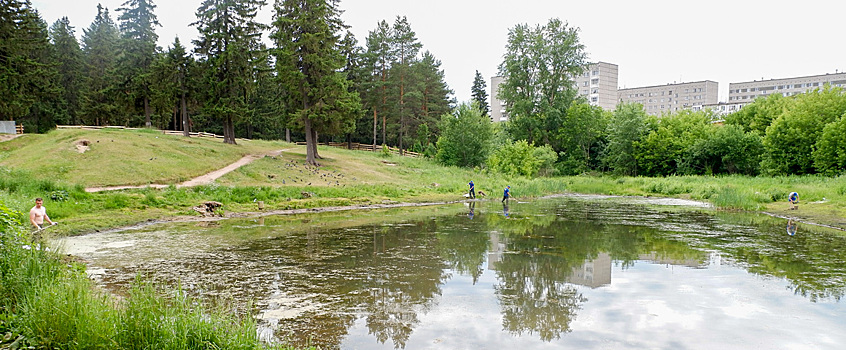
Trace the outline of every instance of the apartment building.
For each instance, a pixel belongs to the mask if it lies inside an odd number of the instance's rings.
[[[610,111],[616,109],[617,99],[618,75],[618,65],[605,62],[598,62],[588,65],[582,75],[578,76],[574,79],[579,95],[585,97],[590,104]]]
[[[579,95],[584,97],[591,105],[598,106],[607,110],[613,110],[616,106],[617,100],[618,66],[615,64],[604,62],[596,62],[588,65],[582,74],[573,79],[574,83]],[[506,121],[508,118],[503,101],[498,98],[497,93],[499,85],[503,82],[503,77],[499,76],[493,76],[491,80],[490,104],[491,108],[491,120],[494,122]]]
[[[703,105],[714,104],[718,104],[718,83],[710,80],[694,82],[651,86],[621,89],[617,90],[617,100],[620,102],[633,102],[642,104],[646,112],[651,115],[660,115],[666,112],[676,112],[685,109],[700,110]]]
[[[762,80],[756,80],[749,82],[730,83],[728,103],[734,103],[742,106],[750,103],[758,97],[765,96],[776,93],[786,96],[791,96],[820,88],[828,84],[835,87],[842,87],[846,88],[846,73],[839,73],[829,74],[800,77]]]

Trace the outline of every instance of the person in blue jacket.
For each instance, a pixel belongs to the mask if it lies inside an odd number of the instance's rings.
[[[473,181],[471,180],[469,183],[469,198],[474,199],[476,198],[475,189]]]
[[[798,202],[798,193],[796,192],[791,192],[788,197],[788,200],[790,204],[790,210],[795,210],[796,208],[795,204]]]
[[[506,187],[504,190],[502,202],[504,202],[511,197],[510,190],[510,186],[511,185],[507,186]]]

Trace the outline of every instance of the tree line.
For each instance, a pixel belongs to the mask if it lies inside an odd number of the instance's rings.
[[[573,78],[581,74],[587,65],[585,48],[579,41],[578,30],[557,19],[550,19],[547,24],[532,26],[522,24],[510,29],[504,58],[498,70],[503,79],[498,92],[506,107],[507,122],[492,125],[481,115],[486,106],[473,101],[479,108],[460,107],[442,120],[437,158],[445,164],[486,168],[503,173],[530,176],[553,174],[570,175],[589,173],[610,173],[635,176],[707,175],[723,174],[766,175],[815,174],[838,175],[846,172],[846,94],[842,88],[828,86],[790,97],[775,94],[757,100],[721,121],[711,110],[694,111],[686,110],[649,117],[641,104],[621,103],[611,112],[592,105],[577,94]]]
[[[126,0],[115,23],[108,9],[98,6],[98,14],[77,42],[75,30],[65,16],[48,27],[28,0],[0,0],[0,81],[0,119],[20,121],[29,130],[44,132],[59,124],[144,126],[185,131],[200,130],[224,134],[224,142],[235,143],[236,137],[307,140],[307,161],[315,165],[320,158],[316,145],[319,140],[390,145],[426,154],[447,165],[487,168],[502,173],[528,176],[604,172],[628,175],[661,176],[684,174],[841,174],[845,168],[846,100],[842,89],[828,87],[797,96],[761,98],[717,124],[711,111],[683,111],[648,117],[640,104],[622,104],[608,112],[579,97],[573,81],[588,64],[585,47],[579,40],[579,30],[556,18],[540,25],[519,24],[509,30],[506,51],[498,73],[504,79],[496,94],[505,103],[507,122],[491,124],[485,82],[478,70],[473,82],[471,102],[457,106],[437,58],[423,48],[406,17],[379,21],[361,46],[342,21],[338,0],[275,0],[273,23],[257,23],[254,16],[265,0],[204,0],[197,10],[194,24],[201,36],[188,47],[177,38],[166,50],[157,46],[155,5],[152,0]],[[270,47],[261,40],[261,34],[270,31]]]
[[[156,6],[152,0],[126,0],[118,10],[117,23],[108,9],[98,5],[97,15],[78,41],[75,28],[65,16],[48,27],[29,0],[0,0],[2,21],[0,28],[0,78],[3,82],[0,119],[17,121],[33,132],[45,132],[60,124],[144,126],[185,131],[200,130],[224,134],[225,142],[234,143],[237,137],[276,139],[298,137],[316,141],[319,136],[375,144],[391,144],[407,149],[417,133],[436,133],[438,118],[454,106],[453,93],[445,83],[440,61],[422,47],[406,17],[397,17],[394,22],[380,21],[361,47],[341,20],[338,0],[276,0],[274,22],[267,25],[254,20],[258,9],[268,4],[263,0],[204,0],[197,9],[194,25],[200,36],[187,46],[177,37],[166,50],[158,46]],[[267,31],[272,45],[265,44],[260,36]]]

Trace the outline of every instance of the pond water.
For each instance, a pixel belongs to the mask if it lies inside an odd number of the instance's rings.
[[[140,273],[206,298],[224,297],[253,307],[263,337],[295,344],[347,349],[607,348],[620,349],[841,349],[846,340],[846,305],[840,300],[846,291],[846,234],[799,223],[790,228],[786,220],[751,214],[724,213],[674,200],[577,196],[500,204],[499,200],[416,208],[279,216],[204,223],[163,224],[140,229],[68,238],[56,244],[88,262],[91,276],[118,295]]]

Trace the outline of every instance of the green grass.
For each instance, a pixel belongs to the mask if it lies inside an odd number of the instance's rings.
[[[84,265],[63,260],[58,254],[38,249],[24,249],[25,228],[12,219],[15,215],[0,207],[2,218],[0,225],[0,298],[0,333],[9,336],[0,340],[0,348],[81,349],[252,349],[284,348],[265,344],[259,339],[254,321],[247,310],[232,310],[228,303],[204,303],[190,297],[179,289],[171,290],[158,287],[139,278],[133,284],[123,297],[116,297],[94,288],[84,272]]]
[[[0,144],[0,165],[28,170],[40,177],[69,182],[87,187],[95,186],[134,185],[153,183],[177,183],[223,167],[248,154],[256,154],[287,147],[284,143],[260,141],[242,141],[236,146],[223,144],[220,139],[200,138],[189,138],[173,135],[166,135],[150,130],[131,130],[106,129],[102,130],[54,130],[47,134],[28,134]],[[76,145],[83,140],[89,141],[89,149],[83,153],[79,152]]]

